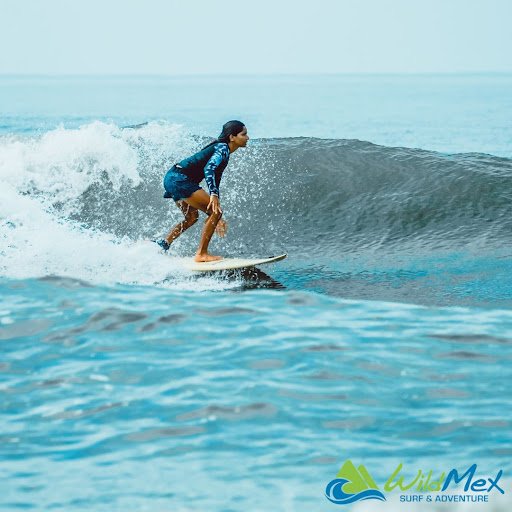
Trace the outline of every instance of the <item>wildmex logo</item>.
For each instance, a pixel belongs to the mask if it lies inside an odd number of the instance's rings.
[[[411,494],[400,494],[400,502],[488,502],[489,494],[494,491],[502,494],[506,494],[499,482],[503,474],[503,470],[499,470],[495,477],[487,477],[477,476],[477,464],[470,465],[463,473],[454,468],[447,472],[436,473],[432,470],[427,471],[419,470],[412,474],[402,473],[404,466],[401,462],[383,485],[383,491],[390,492],[396,489],[402,491],[407,491]],[[374,499],[386,501],[385,497],[364,465],[356,466],[348,459],[342,466],[335,478],[326,486],[325,497],[334,504],[343,505],[363,500]],[[463,492],[459,494],[450,493],[458,484],[463,485]]]

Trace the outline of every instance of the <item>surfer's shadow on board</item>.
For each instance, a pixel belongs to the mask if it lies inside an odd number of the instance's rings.
[[[286,286],[259,269],[255,267],[249,268],[233,269],[218,271],[204,272],[193,274],[192,278],[198,278],[206,276],[229,280],[237,280],[241,281],[241,286],[235,290],[238,291],[242,291],[254,289],[286,289]]]
[[[235,288],[233,291],[243,291],[255,289],[286,289],[286,286],[284,285],[256,267],[251,268],[233,269],[218,271],[209,271],[198,273],[194,273],[190,275],[189,279],[193,280],[197,279],[201,279],[205,277],[213,277],[222,280],[230,280],[240,281],[240,287]],[[173,278],[168,278],[163,281],[163,283],[172,282]]]
[[[268,288],[281,289],[285,288],[283,284],[275,280],[267,274],[261,271],[258,267],[265,264],[271,264],[282,260],[286,258],[288,254],[284,253],[276,256],[261,258],[234,258],[228,257],[206,262],[197,262],[193,260],[185,261],[184,266],[187,270],[191,270],[193,274],[228,279],[234,279],[241,282],[241,290],[260,288]]]
[[[188,277],[193,280],[203,277],[207,277],[214,278],[219,281],[236,281],[240,282],[239,291],[262,288],[285,289],[286,287],[261,270],[256,266],[278,262],[286,258],[287,254],[284,253],[277,256],[273,256],[264,258],[232,258],[228,257],[206,262],[198,262],[188,257],[182,262],[184,270],[188,270],[192,272]],[[173,278],[168,278],[163,282],[170,282]]]

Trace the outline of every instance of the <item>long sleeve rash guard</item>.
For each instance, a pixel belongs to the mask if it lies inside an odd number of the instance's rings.
[[[224,143],[217,143],[207,147],[188,158],[176,164],[180,172],[190,177],[194,182],[199,183],[204,177],[210,194],[220,196],[219,187],[222,174],[229,160],[230,153],[228,144]]]

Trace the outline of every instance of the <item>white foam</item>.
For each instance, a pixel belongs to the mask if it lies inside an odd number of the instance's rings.
[[[137,169],[137,153],[121,138],[121,130],[113,125],[96,122],[74,130],[67,130],[61,127],[36,138],[28,139],[10,138],[0,145],[0,177],[3,183],[11,184],[18,192],[29,194],[38,194],[41,200],[47,199],[64,203],[77,198],[94,182],[105,172],[114,189],[119,189],[123,181],[128,180],[137,185],[140,179]]]

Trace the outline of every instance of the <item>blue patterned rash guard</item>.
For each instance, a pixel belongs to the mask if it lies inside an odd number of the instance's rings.
[[[190,157],[179,162],[176,166],[180,172],[186,175],[193,181],[198,184],[205,179],[210,195],[215,195],[219,196],[219,187],[222,174],[229,160],[230,153],[228,144],[220,142],[207,147]]]

